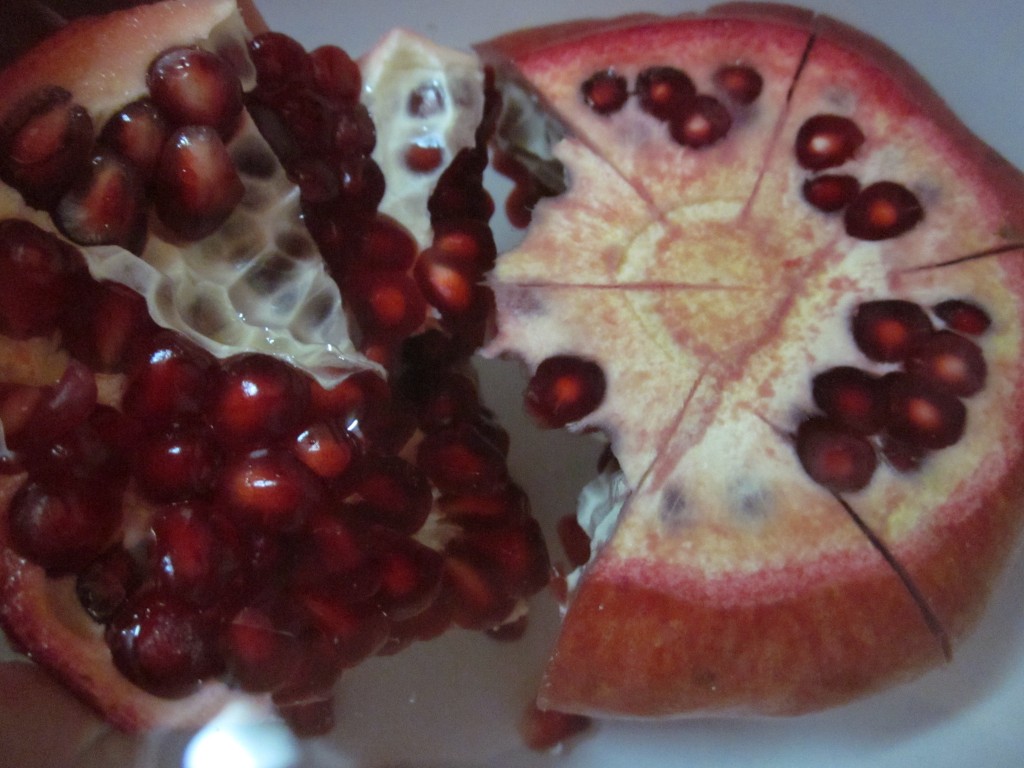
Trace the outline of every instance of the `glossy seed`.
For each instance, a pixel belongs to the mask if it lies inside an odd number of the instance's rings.
[[[713,96],[699,95],[669,116],[669,129],[671,137],[678,143],[687,147],[698,149],[712,145],[725,137],[732,125],[732,116],[723,104]]]
[[[877,457],[873,446],[867,439],[833,423],[827,419],[815,417],[802,422],[796,434],[796,448],[799,459],[806,472],[816,482],[837,493],[858,491],[867,486],[877,466]]]
[[[611,68],[594,74],[581,85],[581,92],[584,103],[599,115],[610,115],[620,110],[625,104],[629,95],[627,80]]]
[[[820,170],[841,165],[852,158],[865,140],[864,134],[854,121],[847,117],[831,114],[820,114],[812,117],[803,123],[797,134],[795,147],[797,159],[801,166],[810,170]]]
[[[642,110],[659,119],[666,120],[696,96],[696,89],[690,77],[684,71],[668,66],[649,67],[638,74],[636,82],[636,93]]]
[[[548,358],[541,362],[529,383],[525,397],[525,408],[540,425],[550,428],[558,428],[579,420],[593,412],[603,401],[606,389],[606,382],[603,370],[596,362],[569,355],[559,355]]]
[[[851,320],[852,335],[857,345],[870,359],[880,362],[897,362],[905,359],[912,347],[920,340],[932,333],[931,321],[920,305],[909,301],[892,299],[869,301],[860,304],[855,310]]]
[[[846,208],[844,216],[845,230],[850,236],[867,241],[876,241],[894,238],[912,229],[924,218],[924,209],[916,195],[904,186],[895,182],[881,180],[862,189]]]

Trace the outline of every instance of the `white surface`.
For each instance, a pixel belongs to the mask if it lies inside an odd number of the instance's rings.
[[[662,723],[603,723],[560,756],[530,754],[518,746],[513,723],[535,684],[556,620],[554,608],[541,600],[533,630],[522,645],[497,646],[462,636],[412,651],[399,660],[363,668],[342,684],[337,745],[317,745],[308,758],[315,765],[492,766],[515,768],[617,768],[822,766],[1019,768],[1024,762],[1024,731],[1019,720],[1024,701],[1024,558],[1018,553],[979,628],[952,665],[901,688],[827,713],[786,720],[703,720]],[[847,2],[814,2],[813,7],[856,25],[895,47],[928,78],[971,128],[1019,167],[1024,165],[1024,98],[1020,89],[1024,68],[1024,3],[1014,0],[966,3],[949,0],[865,0]],[[651,0],[641,5],[622,0],[509,0],[493,3],[465,0],[346,2],[342,0],[262,0],[260,5],[272,27],[290,33],[309,46],[332,41],[359,55],[392,26],[401,25],[458,48],[513,28],[590,15],[602,17],[640,9],[672,13],[706,6],[684,0]],[[596,447],[563,435],[540,435],[526,425],[513,426],[513,469],[531,491],[536,513],[550,523],[572,508],[576,492],[592,471]],[[506,367],[483,370],[491,403],[517,420],[522,384]]]
[[[535,687],[557,623],[555,607],[544,597],[537,600],[532,628],[523,642],[506,646],[461,633],[363,666],[343,679],[339,695],[337,732],[331,739],[302,743],[302,766],[354,766],[358,768],[680,768],[852,767],[891,768],[1018,768],[1024,764],[1024,734],[1020,714],[1024,704],[1024,556],[1018,553],[993,599],[989,612],[954,664],[898,689],[831,712],[785,720],[698,720],[664,723],[603,723],[560,755],[536,755],[520,747],[514,724]],[[891,44],[922,72],[974,130],[1018,166],[1024,166],[1024,98],[1020,87],[1024,73],[1024,4],[1017,0],[981,0],[971,3],[942,0],[865,0],[849,3],[816,2],[813,7],[851,22]],[[360,55],[392,26],[404,26],[459,48],[509,29],[587,15],[611,15],[633,10],[672,12],[706,7],[687,0],[650,0],[641,6],[622,0],[380,0],[258,0],[270,26],[293,35],[309,47],[331,42]],[[512,470],[530,490],[536,512],[551,530],[555,519],[573,509],[577,490],[591,476],[598,446],[560,433],[537,433],[519,417],[522,385],[513,368],[489,365],[482,368],[487,396],[513,430]],[[174,736],[148,744],[138,756],[139,767],[181,765],[183,739]],[[228,764],[219,758],[200,765],[193,746],[190,768],[219,768]],[[263,751],[272,732],[253,742]]]

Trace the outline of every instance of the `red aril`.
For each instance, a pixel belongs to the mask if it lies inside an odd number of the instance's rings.
[[[454,591],[446,588],[445,544],[466,525],[440,508],[442,489],[471,487],[496,496],[521,497],[506,468],[507,437],[478,398],[467,359],[487,329],[485,273],[495,261],[490,199],[481,183],[498,103],[477,60],[398,32],[360,64],[332,45],[310,53],[288,36],[247,29],[231,0],[169,0],[67,25],[0,74],[0,263],[0,417],[4,424],[0,480],[0,622],[12,641],[123,730],[202,725],[233,697],[255,693],[302,734],[321,733],[333,724],[333,687],[341,671],[372,655],[435,636],[452,624]],[[511,534],[503,566],[488,566],[488,608],[463,611],[484,632],[522,631],[527,599],[541,588],[548,557],[539,536]],[[469,302],[454,306],[443,293],[426,296],[417,283],[428,249],[444,253],[466,279]],[[474,430],[452,455],[434,454],[428,472],[412,463],[429,433],[457,427]],[[488,517],[496,528],[528,531],[524,504],[492,504]],[[435,162],[410,169],[405,152],[414,136],[440,151]],[[413,59],[445,74],[437,82],[401,65]],[[418,381],[414,394],[395,382]]]
[[[513,201],[537,200],[522,243],[499,258],[492,277],[498,331],[487,352],[518,357],[529,369],[526,409],[555,424],[607,435],[615,458],[581,496],[582,536],[566,532],[578,570],[569,580],[564,621],[538,697],[541,708],[587,715],[676,716],[697,713],[797,713],[834,706],[946,662],[975,621],[1021,526],[1024,284],[1023,177],[966,130],[911,68],[883,45],[833,20],[802,10],[738,3],[693,16],[632,15],[514,32],[478,46],[511,105],[496,142],[500,167],[515,169]],[[601,373],[602,398],[583,376],[552,376],[546,369],[556,358],[589,362]],[[487,594],[465,560],[448,568],[466,594]],[[587,406],[554,419],[562,402]]]

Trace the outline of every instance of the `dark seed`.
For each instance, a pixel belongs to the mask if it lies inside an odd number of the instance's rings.
[[[918,224],[924,218],[924,210],[918,198],[907,188],[895,182],[881,181],[870,185],[862,190],[846,208],[844,220],[846,231],[850,236],[867,241],[877,241],[896,237],[908,231]]]
[[[619,111],[624,105],[629,95],[627,82],[624,77],[609,69],[594,74],[581,85],[581,91],[584,102],[595,112],[602,115],[608,115]]]
[[[846,117],[830,114],[819,114],[808,119],[799,129],[796,139],[796,155],[801,166],[810,170],[820,170],[840,165],[851,159],[865,140],[864,134],[852,120]]]

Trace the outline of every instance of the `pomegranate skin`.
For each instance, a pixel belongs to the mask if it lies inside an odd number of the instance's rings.
[[[1024,177],[967,130],[914,70],[884,45],[834,20],[790,7],[732,2],[702,15],[663,18],[646,14],[520,30],[477,47],[503,80],[518,82],[550,110],[567,135],[551,148],[564,167],[569,188],[537,203],[524,243],[500,257],[493,276],[498,332],[487,353],[521,358],[531,372],[552,353],[590,356],[606,371],[609,393],[599,412],[575,426],[608,434],[629,500],[619,507],[601,484],[583,515],[619,515],[578,575],[539,695],[540,708],[595,716],[788,715],[826,709],[907,680],[948,661],[977,620],[1020,532],[1024,465],[1024,367],[1021,362],[1024,228]],[[977,330],[989,373],[980,392],[964,397],[966,429],[951,443],[900,458],[891,423],[871,438],[879,467],[863,488],[828,490],[796,465],[795,428],[815,411],[810,384],[816,371],[857,365],[880,377],[906,361],[872,362],[850,337],[849,317],[856,307],[874,300],[905,299],[931,308],[953,298],[977,303],[982,312],[963,322]],[[763,87],[723,137],[706,147],[680,148],[656,134],[655,121],[632,102],[611,115],[598,115],[572,97],[587,76],[611,68],[630,79],[655,63],[685,71],[703,93],[719,67],[739,58],[762,78]],[[798,131],[811,116],[832,113],[826,93],[848,95],[851,147],[829,153],[829,173],[848,175],[875,194],[846,216],[853,193],[826,204],[802,187],[819,172],[800,165]],[[994,353],[998,324],[985,316],[997,304],[1004,310],[1005,355]],[[995,357],[1003,363],[998,384],[991,371]],[[880,155],[902,159],[883,170]],[[718,264],[736,265],[735,282]],[[938,268],[947,261],[975,271]],[[735,301],[717,288],[738,288]],[[573,254],[552,264],[550,252]]]

